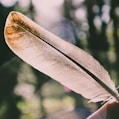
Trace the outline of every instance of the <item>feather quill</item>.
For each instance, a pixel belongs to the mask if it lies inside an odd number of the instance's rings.
[[[9,14],[7,19],[6,21],[4,33],[5,39],[6,42],[12,51],[23,60],[38,70],[49,76],[57,81],[83,96],[83,97],[88,99],[93,102],[103,101],[108,99],[112,97],[117,98],[115,99],[119,101],[119,97],[113,81],[111,80],[109,75],[107,71],[101,66],[97,60],[96,60],[90,55],[81,49],[61,39],[43,28],[39,26],[28,18],[22,14],[14,11]]]

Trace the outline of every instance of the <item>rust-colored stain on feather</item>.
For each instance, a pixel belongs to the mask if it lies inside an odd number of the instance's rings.
[[[26,40],[27,39],[23,39],[27,36],[26,34],[30,33],[32,35],[40,38],[40,33],[37,28],[35,29],[33,24],[34,24],[31,20],[29,23],[29,19],[26,18],[26,17],[15,12],[11,12],[11,13],[8,18],[8,21],[6,26],[5,33],[7,38],[7,42],[9,43],[11,47],[17,49],[17,50],[20,49],[20,44],[22,44],[18,42],[24,42],[28,40],[28,42],[32,42],[28,39]],[[41,43],[39,40],[38,43]],[[19,41],[22,40],[24,41]]]
[[[8,16],[8,18],[5,29],[5,33],[6,39],[8,43],[10,46],[11,47],[16,50],[20,50],[24,48],[22,47],[20,42],[27,42],[27,40],[23,39],[28,35],[25,35],[29,33],[28,32],[35,35],[35,34],[37,35],[38,33],[37,32],[29,22],[27,22],[26,18],[24,16],[17,14],[19,13],[13,12]]]
[[[20,27],[17,25],[13,24],[13,25],[10,26],[10,25],[7,26],[5,30],[6,38],[7,36],[7,41],[13,48],[17,49],[21,48],[15,43],[18,42],[19,42],[20,38],[22,38],[24,35],[24,30]]]
[[[4,32],[8,35],[11,35],[16,33],[23,32],[23,29],[21,28],[17,25],[14,25],[6,27],[6,31]]]
[[[23,49],[23,43],[28,42],[26,43],[31,42],[33,42],[28,38],[27,40],[27,36],[29,35],[32,35],[38,38],[40,38],[40,33],[37,28],[34,28],[34,24],[35,25],[31,20],[29,23],[29,19],[28,19],[24,16],[20,14],[15,12],[11,12],[7,19],[5,30],[5,34],[6,40],[9,46],[12,48],[16,50],[20,50]],[[38,42],[39,43],[41,43],[39,39]]]
[[[14,23],[15,23],[20,26],[27,31],[32,32],[30,33],[36,34],[38,32],[33,28],[32,28],[31,24],[30,24],[25,20],[24,16],[18,15],[17,13],[13,12],[12,14],[11,12],[12,20],[10,20]]]
[[[8,18],[5,29],[5,35],[7,38],[6,39],[8,43],[8,45],[9,43],[11,47],[17,50],[20,50],[21,49],[18,42],[20,42],[20,40],[24,40],[20,38],[24,37],[25,33],[25,30],[26,28],[27,27],[28,30],[28,26],[27,25],[26,27],[24,22],[23,23],[23,18],[22,17],[18,17],[20,16],[14,12],[13,13],[12,12]]]

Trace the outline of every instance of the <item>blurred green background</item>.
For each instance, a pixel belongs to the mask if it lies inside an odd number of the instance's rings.
[[[85,108],[85,109],[93,111],[97,109],[101,105],[99,104],[88,103],[88,100],[85,99],[72,91],[70,91],[49,77],[37,71],[14,55],[10,50],[5,43],[4,38],[4,26],[6,18],[10,11],[18,11],[26,15],[40,25],[57,35],[63,39],[68,41],[81,48],[88,52],[98,60],[108,71],[116,85],[118,88],[119,80],[119,32],[119,0],[0,0],[0,56],[0,115],[0,119],[44,119],[47,117],[50,119],[50,115],[56,114],[56,112],[71,112],[72,110]],[[61,117],[60,119],[71,119],[67,117],[68,113],[66,113],[64,117],[61,115],[64,113],[60,113]],[[78,119],[84,119],[82,116]]]

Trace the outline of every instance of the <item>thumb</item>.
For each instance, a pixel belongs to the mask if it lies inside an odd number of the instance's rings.
[[[112,102],[113,101],[109,102],[108,102],[102,106],[102,107],[87,118],[88,119],[119,119],[119,103],[114,101]]]
[[[110,104],[107,104],[107,110],[106,119],[119,119],[119,102],[114,102]]]

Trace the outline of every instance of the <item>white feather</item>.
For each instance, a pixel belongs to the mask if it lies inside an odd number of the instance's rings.
[[[108,87],[112,90],[117,97],[115,98],[118,98],[118,94],[114,84],[110,78],[110,77],[107,71],[90,55],[84,51],[77,47],[63,40],[44,29],[36,24],[28,18],[21,14],[17,12],[11,12],[8,17],[6,21],[5,30],[4,32],[6,41],[11,50],[22,59],[29,64],[38,70],[42,72],[61,83],[62,84],[68,87],[74,91],[80,94],[84,97],[94,102],[103,101],[111,97],[112,95],[101,86],[101,84],[97,83],[86,71],[77,65],[77,64],[81,64],[82,68],[83,67],[97,77]]]

